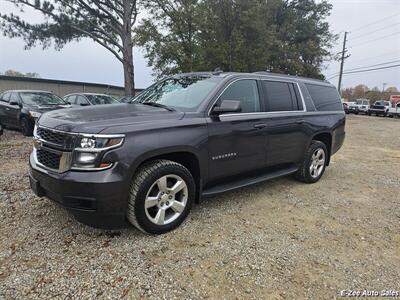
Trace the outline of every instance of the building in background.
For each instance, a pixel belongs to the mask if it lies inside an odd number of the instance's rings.
[[[119,97],[124,96],[124,88],[120,86],[93,83],[70,81],[38,78],[20,77],[0,75],[0,92],[7,90],[20,90],[24,89],[31,90],[43,90],[52,92],[62,97],[67,94],[79,92],[82,93],[101,93]],[[143,89],[136,89],[135,92],[138,93]]]

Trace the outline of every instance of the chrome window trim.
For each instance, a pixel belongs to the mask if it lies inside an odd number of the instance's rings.
[[[298,116],[304,115],[304,111],[283,111],[281,112],[263,112],[249,113],[229,114],[224,114],[220,115],[221,120],[222,119],[228,117],[243,117],[250,116],[248,117],[254,116],[255,119],[258,115],[261,118],[270,117],[274,117],[274,115],[279,115],[279,117],[298,115],[300,115]],[[340,114],[344,114],[344,111],[314,111],[308,112],[307,110],[307,115],[311,116],[314,115],[321,115]]]
[[[299,83],[293,80],[271,79],[265,78],[249,77],[245,77],[243,78],[239,78],[234,80],[227,85],[218,95],[211,106],[208,112],[208,117],[211,117],[211,113],[212,109],[221,96],[230,85],[240,80],[272,81],[277,82],[289,83],[294,84],[296,85],[299,92],[303,107],[303,110],[283,111],[275,111],[269,112],[265,111],[263,112],[241,113],[225,114],[221,114],[220,117],[225,116],[255,115],[260,115],[265,116],[265,114],[274,114],[281,113],[279,114],[286,113],[304,113],[308,112],[306,106],[303,93],[302,92]]]

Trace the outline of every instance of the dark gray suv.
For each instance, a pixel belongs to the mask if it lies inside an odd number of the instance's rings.
[[[148,233],[163,233],[177,227],[188,215],[193,203],[198,202],[202,196],[209,196],[289,174],[306,183],[315,183],[320,179],[333,156],[342,145],[345,137],[345,118],[339,94],[333,85],[324,81],[266,73],[190,73],[169,77],[151,86],[135,98],[132,103],[81,108],[45,113],[38,121],[35,131],[34,149],[30,158],[30,175],[31,187],[37,195],[48,197],[66,208],[80,221],[93,226],[105,228],[119,228],[131,224]]]

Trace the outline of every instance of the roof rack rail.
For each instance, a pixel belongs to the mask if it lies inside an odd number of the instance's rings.
[[[328,83],[329,83],[329,81],[325,79],[322,79],[310,78],[302,76],[286,74],[276,73],[271,72],[267,71],[255,71],[257,72],[253,72],[253,74],[267,75],[271,75],[285,77],[296,77],[302,79],[310,80],[321,81]]]

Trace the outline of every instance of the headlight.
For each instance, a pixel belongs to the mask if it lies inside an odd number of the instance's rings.
[[[124,135],[83,135],[78,138],[74,152],[71,167],[75,170],[99,170],[106,169],[112,166],[112,162],[103,162],[102,159],[106,151],[112,149],[116,148],[121,146],[124,140]]]
[[[30,111],[29,110],[29,115],[32,117],[37,119],[38,118],[42,115],[41,114],[40,112]]]
[[[77,147],[83,150],[88,150],[93,149],[94,151],[101,150],[118,147],[122,144],[124,138],[121,136],[112,136],[108,137],[101,135],[97,136],[93,135],[94,136],[86,136],[80,137]]]

